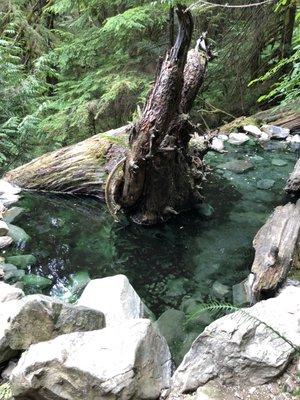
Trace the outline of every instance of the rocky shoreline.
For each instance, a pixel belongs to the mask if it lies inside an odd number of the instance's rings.
[[[0,366],[5,367],[1,376],[9,382],[14,400],[85,399],[156,399],[160,397],[164,399],[236,399],[244,397],[220,397],[220,387],[226,389],[242,387],[241,393],[248,393],[246,398],[277,399],[293,399],[292,393],[284,392],[290,384],[289,391],[295,391],[298,381],[292,382],[289,373],[280,387],[277,377],[284,373],[299,354],[300,342],[299,322],[300,318],[300,286],[286,286],[277,297],[260,302],[250,308],[243,309],[225,316],[213,322],[196,339],[178,368],[173,372],[171,356],[166,340],[148,317],[148,311],[124,274],[90,281],[76,304],[71,305],[44,295],[25,295],[21,290],[0,282]],[[266,391],[266,387],[271,387],[273,392],[260,397],[254,397]]]
[[[172,343],[175,336],[181,339],[182,311],[169,309],[156,320],[124,275],[117,275],[99,279],[86,280],[83,292],[74,305],[45,295],[25,295],[26,284],[40,281],[40,287],[47,286],[47,278],[24,273],[24,268],[35,263],[35,257],[29,253],[2,258],[0,266],[0,322],[0,370],[2,382],[0,386],[0,400],[31,400],[124,399],[199,400],[293,400],[299,388],[300,310],[300,288],[297,282],[289,281],[271,298],[259,302],[253,306],[234,311],[224,305],[225,316],[209,324],[202,333],[199,328],[198,335],[184,357],[177,368],[173,362]],[[8,208],[19,199],[20,189],[4,181],[0,181],[1,220],[0,225],[0,244],[4,250],[14,242],[21,250],[30,238],[25,231],[12,223],[23,210],[19,207]],[[247,286],[245,281],[233,288],[233,302],[240,306],[247,304]],[[216,281],[211,290],[220,299],[220,307],[229,288]],[[178,320],[178,325],[170,330],[164,319]],[[230,137],[236,141],[243,135],[250,137],[242,132]],[[248,165],[220,167],[248,169]],[[183,307],[195,307],[188,298]],[[294,249],[299,255],[299,236]],[[226,141],[221,132],[217,140]],[[249,134],[254,134],[252,127],[248,125]],[[230,143],[238,146],[243,143]]]

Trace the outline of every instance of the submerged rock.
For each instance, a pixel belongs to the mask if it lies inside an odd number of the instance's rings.
[[[221,164],[218,165],[217,168],[220,169],[228,170],[237,174],[241,174],[254,168],[254,166],[250,161],[246,160],[234,160]]]
[[[196,340],[173,376],[173,389],[180,392],[195,391],[210,380],[218,378],[230,384],[243,382],[245,385],[262,384],[269,382],[284,371],[300,344],[299,322],[300,318],[300,288],[291,286],[284,289],[278,297],[263,301],[250,308],[241,310],[221,318],[210,324]]]
[[[35,256],[31,254],[27,254],[29,255],[22,255],[10,256],[6,258],[6,261],[15,265],[16,266],[21,268],[24,269],[28,266],[34,265],[36,262],[37,261]]]
[[[181,351],[181,347],[186,335],[184,328],[185,320],[186,320],[184,312],[179,310],[173,309],[168,309],[162,314],[160,316],[154,325],[155,325],[161,334],[166,340],[171,351],[172,356],[177,365],[182,359]]]
[[[290,133],[290,129],[272,125],[265,125],[261,127],[261,130],[268,134],[271,138],[276,139],[286,139]]]
[[[278,159],[272,159],[271,164],[275,166],[283,166],[287,165],[287,161],[286,160]]]
[[[31,286],[36,288],[43,289],[48,287],[52,285],[52,280],[48,278],[41,276],[33,274],[26,274],[25,276],[24,274],[22,281],[25,286]]]
[[[0,275],[3,275],[3,278],[5,282],[15,282],[23,278],[23,277],[25,273],[24,271],[18,269],[15,265],[8,263],[2,263],[0,266],[0,271],[1,271]]]
[[[9,230],[9,235],[17,245],[21,245],[24,243],[25,243],[30,240],[30,236],[20,227],[16,226],[12,224],[8,224]]]
[[[196,205],[195,204],[195,208],[198,212],[201,215],[208,218],[212,216],[214,212],[214,209],[210,204],[206,203],[201,203]]]
[[[31,295],[25,297],[20,300],[14,300],[0,304],[0,363],[8,360],[10,355],[15,351],[24,350],[28,348],[31,344],[45,341],[66,333],[102,329],[105,325],[104,315],[101,312],[83,307],[79,307],[65,304],[56,299],[47,296],[39,295]]]
[[[274,180],[270,179],[262,179],[257,182],[257,185],[258,189],[266,190],[270,189],[274,186],[275,182]]]
[[[10,285],[0,282],[0,303],[3,303],[8,301],[20,299],[25,296],[23,291]]]
[[[228,286],[221,283],[217,281],[213,283],[212,290],[212,294],[215,298],[223,300],[221,299],[223,299],[229,294],[229,290],[230,291]]]
[[[249,138],[246,134],[242,133],[231,133],[229,136],[229,140],[228,140],[230,144],[237,145],[241,145],[248,141],[249,139]]]
[[[124,275],[115,275],[115,276],[92,280],[88,284],[84,290],[77,304],[99,310],[103,312],[105,316],[107,326],[118,324],[123,320],[135,318],[143,318],[145,315],[145,308],[140,298],[129,282],[128,278]]]
[[[166,342],[153,327],[150,321],[138,319],[121,322],[120,326],[106,328],[97,331],[64,335],[50,341],[31,346],[27,352],[23,354],[11,377],[11,382],[13,394],[16,400],[23,400],[29,395],[40,400],[47,400],[51,399],[62,400],[70,399],[74,400],[91,399],[157,399],[163,389],[168,388],[170,383],[171,369],[170,353]]]

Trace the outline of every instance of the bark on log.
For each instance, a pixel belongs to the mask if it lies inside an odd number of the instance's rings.
[[[300,159],[299,159],[296,164],[293,171],[290,176],[287,182],[285,189],[286,192],[296,195],[298,197],[300,193]]]
[[[286,278],[289,272],[292,267],[296,268],[300,268],[300,200],[295,204],[290,203],[284,206],[278,206],[265,224],[258,232],[254,239],[253,243],[255,250],[255,258],[251,270],[252,274],[254,274],[254,278],[251,289],[252,297],[254,301],[258,301],[267,294],[276,290],[279,286]]]
[[[5,174],[4,179],[19,186],[24,189],[75,194],[93,195],[104,199],[104,195],[105,183],[107,175],[120,160],[125,156],[127,151],[126,144],[131,125],[127,125],[117,129],[109,131],[104,134],[98,134],[79,143],[46,154]],[[124,146],[121,145],[123,140]]]
[[[188,143],[195,129],[183,113],[189,110],[201,85],[205,68],[199,59],[199,51],[190,52],[190,64],[186,62],[193,29],[193,22],[190,12],[182,6],[178,5],[177,12],[179,23],[179,30],[175,44],[167,54],[161,68],[140,120],[135,126],[130,141],[130,149],[125,163],[124,177],[116,191],[115,196],[116,202],[122,206],[135,222],[142,224],[154,224],[162,221],[172,213],[177,213],[191,205],[198,193],[196,188],[197,184],[192,174],[192,163],[188,153]],[[187,79],[184,83],[184,72],[186,66]],[[190,74],[196,69],[195,75]],[[202,68],[198,71],[200,64]]]

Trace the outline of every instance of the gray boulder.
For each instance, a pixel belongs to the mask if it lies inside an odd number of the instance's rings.
[[[0,303],[3,303],[8,301],[20,299],[23,297],[24,297],[24,292],[21,290],[5,283],[1,282],[0,283]]]
[[[10,380],[15,400],[24,400],[30,398],[42,400],[63,400],[70,399],[74,400],[141,399],[157,399],[163,389],[169,387],[171,372],[170,353],[166,342],[153,327],[149,319],[126,320],[116,327],[110,327],[97,331],[64,335],[50,341],[31,346],[27,352],[23,354],[17,366],[13,371]]]
[[[50,297],[41,295],[29,295],[20,300],[14,300],[0,304],[0,363],[8,360],[11,353],[15,350],[25,350],[32,344],[48,340],[60,335],[67,333],[100,329],[104,327],[105,323],[103,314],[101,312],[83,307],[68,305],[60,301]]]
[[[271,138],[276,139],[285,139],[289,136],[290,132],[290,129],[272,125],[265,125],[261,127],[261,130],[269,135]]]
[[[79,305],[89,307],[100,311],[104,313],[107,326],[118,324],[123,320],[135,318],[143,318],[147,313],[142,301],[129,282],[128,278],[124,275],[118,275],[99,279],[91,280],[86,287],[77,303]]]
[[[196,340],[173,376],[173,389],[182,392],[194,391],[207,382],[218,378],[232,384],[242,382],[246,385],[261,384],[267,383],[284,371],[300,344],[300,288],[289,286],[283,290],[278,297],[263,301],[250,308],[241,310],[221,318],[210,324]]]

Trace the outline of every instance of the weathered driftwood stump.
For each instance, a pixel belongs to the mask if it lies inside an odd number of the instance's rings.
[[[285,189],[286,192],[299,196],[300,192],[300,159],[299,159],[296,164],[293,171],[290,176],[287,182]]]
[[[195,48],[189,51],[193,27],[193,21],[190,11],[179,4],[177,10],[179,29],[176,41],[172,48],[168,51],[159,71],[139,121],[133,126],[122,127],[105,135],[97,135],[78,144],[45,155],[6,174],[5,179],[27,189],[103,196],[104,183],[107,177],[106,173],[126,155],[123,174],[119,174],[114,180],[109,177],[106,192],[109,193],[110,202],[119,205],[135,222],[143,224],[155,224],[189,207],[201,198],[199,191],[204,172],[202,159],[208,148],[208,144],[200,150],[189,152],[189,141],[193,135],[202,134],[189,120],[187,114],[190,110],[203,82],[210,51],[206,47],[205,35],[198,40]],[[119,138],[129,133],[129,150],[119,145],[112,145],[112,137]]]
[[[284,206],[277,207],[274,212],[268,219],[264,226],[258,232],[254,239],[253,243],[255,250],[255,258],[250,273],[254,274],[254,278],[251,289],[253,300],[258,301],[265,295],[277,289],[281,283],[285,280],[289,272],[292,267],[296,268],[300,268],[300,200],[295,204],[290,203]]]

